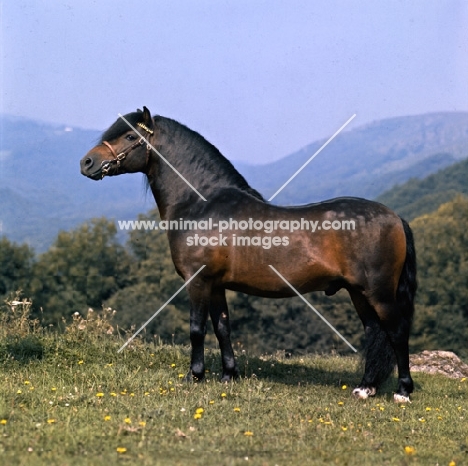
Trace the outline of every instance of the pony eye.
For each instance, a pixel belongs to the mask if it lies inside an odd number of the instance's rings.
[[[124,138],[129,141],[133,141],[136,140],[136,136],[135,136],[131,134],[128,135]]]

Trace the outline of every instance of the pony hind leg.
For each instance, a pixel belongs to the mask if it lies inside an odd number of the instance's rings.
[[[359,291],[350,289],[349,292],[354,305],[359,316],[363,324],[365,333],[365,351],[364,355],[365,363],[365,369],[363,377],[359,385],[353,391],[354,396],[361,399],[365,399],[376,394],[378,388],[392,374],[395,364],[395,354],[387,334],[381,323],[379,318],[375,310],[364,295]]]
[[[414,389],[414,384],[410,373],[409,362],[409,336],[411,324],[411,316],[405,317],[400,310],[397,303],[383,303],[375,305],[375,309],[381,320],[382,326],[387,334],[396,356],[396,360],[398,371],[398,385],[397,390],[394,395],[395,402],[405,403],[410,401],[409,397]]]
[[[230,326],[229,315],[224,289],[217,289],[212,293],[212,297],[210,305],[210,314],[215,334],[218,340],[220,348],[223,368],[221,382],[227,382],[239,377],[239,371],[235,359],[230,337],[231,330]]]

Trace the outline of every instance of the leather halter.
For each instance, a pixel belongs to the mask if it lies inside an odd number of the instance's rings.
[[[138,147],[143,145],[145,142],[145,138],[141,137],[139,140],[128,146],[121,152],[117,154],[116,152],[110,143],[106,141],[102,141],[102,144],[106,146],[110,151],[114,159],[112,160],[106,160],[101,162],[102,178],[104,178],[109,172],[112,164],[116,164],[117,167],[120,167],[121,162],[126,158],[128,154]],[[137,125],[141,127],[151,135],[153,134],[153,131],[141,124]],[[151,150],[151,145],[147,143],[147,158],[148,160]]]

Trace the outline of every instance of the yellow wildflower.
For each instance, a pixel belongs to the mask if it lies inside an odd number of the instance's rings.
[[[416,451],[414,447],[410,446],[405,446],[404,450],[407,455],[414,455]]]
[[[6,425],[8,421],[5,419],[1,419],[0,421],[0,425]]]
[[[194,415],[194,419],[200,419],[202,418],[202,414],[200,413],[195,413]]]
[[[235,407],[234,410],[236,412],[240,412],[241,411],[239,407]]]
[[[110,421],[111,420],[111,416],[109,415],[107,415],[104,417],[104,421]]]
[[[116,450],[119,454],[122,454],[126,452],[128,450],[124,447],[117,447]]]
[[[348,389],[347,388],[347,386],[346,385],[342,385],[341,389],[344,390]]]
[[[249,431],[245,431],[244,434],[246,436],[252,436],[254,435],[253,432]]]
[[[96,394],[96,397],[103,397],[104,395],[104,393],[100,392]]]
[[[55,419],[48,419],[47,422],[48,424],[52,424],[56,422]]]
[[[132,422],[130,418],[128,418],[128,417],[124,419],[124,422],[127,424],[131,424],[131,422]]]
[[[195,412],[198,414],[202,414],[204,411],[204,409],[202,408],[197,408]]]

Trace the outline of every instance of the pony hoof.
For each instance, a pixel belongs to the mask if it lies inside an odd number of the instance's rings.
[[[406,396],[395,393],[394,396],[394,402],[397,403],[411,403],[409,396]]]
[[[236,372],[232,374],[224,374],[220,380],[221,383],[227,383],[234,382],[239,379],[239,374]]]
[[[195,375],[190,371],[183,379],[184,382],[187,383],[197,383],[205,381],[203,376],[198,377]]]
[[[359,399],[365,400],[366,399],[370,396],[374,396],[376,393],[376,389],[372,387],[370,388],[366,388],[358,387],[353,390],[353,396]]]

